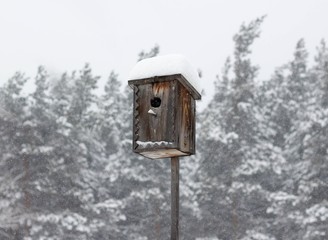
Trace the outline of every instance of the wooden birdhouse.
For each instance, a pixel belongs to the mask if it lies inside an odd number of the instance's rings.
[[[186,59],[180,55],[166,55],[168,56],[157,57],[146,59],[138,62],[131,72],[129,78],[129,85],[134,89],[133,114],[133,148],[134,152],[152,159],[185,156],[195,154],[195,101],[202,98],[197,88],[198,74],[190,65]]]

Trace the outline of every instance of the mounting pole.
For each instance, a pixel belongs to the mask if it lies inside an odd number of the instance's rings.
[[[177,157],[172,157],[171,160],[171,240],[178,240],[179,238],[179,158]]]

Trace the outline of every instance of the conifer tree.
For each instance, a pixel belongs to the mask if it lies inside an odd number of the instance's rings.
[[[265,17],[263,17],[248,24],[243,24],[238,33],[234,36],[235,48],[233,62],[227,61],[223,73],[223,78],[218,80],[215,96],[204,113],[200,133],[202,146],[200,155],[201,159],[202,180],[206,182],[201,200],[203,204],[202,211],[212,224],[205,225],[204,232],[210,232],[221,238],[239,239],[250,231],[268,235],[260,224],[266,216],[266,209],[268,205],[267,192],[267,186],[262,180],[271,168],[268,158],[270,159],[271,143],[262,147],[262,141],[267,138],[263,125],[262,112],[256,104],[255,96],[257,95],[254,81],[259,67],[252,64],[249,56],[251,52],[250,48],[254,40],[259,37],[260,32],[259,28]],[[228,71],[232,68],[232,74]]]
[[[327,170],[327,140],[327,123],[326,118],[327,114],[327,110],[324,103],[324,98],[325,90],[322,91],[327,76],[325,66],[327,62],[327,50],[323,41],[315,58],[316,62],[314,67],[296,78],[300,81],[298,88],[304,87],[299,91],[303,91],[302,96],[297,98],[298,110],[293,116],[292,127],[288,137],[285,151],[285,155],[288,160],[288,165],[284,189],[287,197],[285,201],[279,203],[283,207],[280,215],[276,219],[281,222],[281,218],[286,219],[287,223],[281,226],[283,236],[292,239],[298,239],[304,237],[304,239],[320,239],[327,234],[327,229],[324,227],[327,223],[328,210],[326,201],[327,197],[325,193],[327,189],[327,176],[325,173]],[[300,69],[304,69],[304,63]],[[290,107],[291,111],[296,108]]]
[[[71,108],[69,112],[69,122],[75,125],[79,124],[91,127],[93,126],[92,121],[92,107],[95,107],[96,100],[96,96],[93,91],[97,88],[97,82],[100,76],[93,76],[92,71],[89,64],[85,64],[84,68],[80,72],[79,76],[74,82],[75,85],[73,86],[72,93],[73,94]]]
[[[122,129],[123,119],[118,120],[122,115],[121,113],[123,109],[123,99],[120,91],[121,83],[117,80],[118,75],[112,71],[104,88],[105,92],[102,98],[100,102],[99,100],[100,106],[99,106],[101,113],[101,118],[102,118],[100,126],[100,132],[102,141],[106,142],[106,154],[110,155],[115,154],[118,150],[120,141],[122,138]]]
[[[24,132],[22,129],[22,123],[26,117],[26,96],[22,95],[22,90],[27,79],[22,73],[16,72],[13,77],[8,80],[4,87],[0,88],[0,163],[0,174],[1,178],[0,183],[1,192],[0,201],[0,238],[5,239],[21,238],[20,226],[23,221],[24,223],[27,216],[23,205],[24,197],[22,189],[22,184],[24,176],[22,170],[22,165],[20,160],[21,136]]]
[[[160,47],[156,44],[152,49],[151,47],[151,50],[147,52],[143,51],[139,53],[138,57],[138,61],[140,61],[144,59],[154,57],[158,55],[160,51]]]

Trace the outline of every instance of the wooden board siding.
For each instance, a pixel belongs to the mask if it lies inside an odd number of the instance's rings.
[[[179,93],[178,95],[177,116],[176,120],[177,124],[177,133],[178,141],[180,150],[187,153],[192,154],[194,153],[194,143],[195,121],[195,101],[189,93],[186,88],[185,89],[180,83],[178,89]]]
[[[143,156],[151,159],[168,158],[182,156],[188,156],[189,154],[182,152],[176,149],[157,149],[156,151],[152,150],[139,152],[139,154],[143,155]]]
[[[171,81],[167,82],[160,82],[147,84],[138,86],[138,96],[136,100],[136,103],[138,106],[135,122],[135,128],[139,130],[138,133],[138,138],[134,139],[137,141],[146,142],[157,142],[164,141],[172,143],[172,148],[176,148],[175,133],[175,110],[174,101],[176,94],[176,81]],[[161,105],[156,108],[151,106],[151,100],[156,97],[161,99]],[[148,113],[150,109],[156,113],[156,116]]]
[[[176,75],[168,77],[169,81],[164,81],[165,77],[160,77],[159,81],[156,76],[151,82],[149,79],[133,81],[133,85],[130,80],[129,83],[134,89],[134,108],[133,132],[134,136],[133,145],[134,152],[138,153],[144,156],[152,159],[169,157],[190,155],[195,153],[195,100],[189,89],[184,86],[179,79],[183,75]],[[160,106],[152,105],[151,102],[155,97],[161,100]],[[156,115],[147,113],[150,109]]]
[[[174,75],[163,76],[159,76],[148,78],[143,79],[129,80],[128,83],[131,86],[141,85],[150,83],[168,81],[179,81],[188,91],[193,97],[194,100],[199,100],[201,99],[201,95],[200,94],[187,80],[182,74],[172,74]]]

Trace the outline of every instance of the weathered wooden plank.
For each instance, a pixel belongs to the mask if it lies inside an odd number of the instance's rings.
[[[133,127],[132,125],[133,131],[133,150],[135,151],[137,147],[136,141],[138,140],[139,135],[137,131],[137,125],[138,117],[135,115],[138,113],[137,106],[137,100],[138,96],[137,96],[139,89],[138,91],[138,86],[134,86],[133,103]]]
[[[181,83],[178,78],[184,78],[181,74],[162,77],[156,77],[149,79],[138,80],[137,84],[132,84],[134,87],[134,123],[133,128],[134,138],[133,147],[134,151],[150,158],[161,158],[166,157],[181,156],[194,154],[195,150],[195,101],[189,90]],[[129,82],[135,82],[135,79]],[[155,153],[150,153],[152,151]]]
[[[150,137],[156,141],[159,140],[163,141],[172,142],[172,129],[171,112],[175,109],[172,109],[172,104],[170,104],[171,99],[173,94],[172,91],[172,82],[161,82],[157,83],[152,83],[152,99],[156,99],[156,98],[161,100],[161,104],[158,108],[152,107],[150,108],[158,114],[155,116],[148,114],[150,122],[150,128],[152,128],[152,133]]]
[[[147,149],[145,150],[141,150],[139,153],[145,157],[152,159],[168,158],[182,156],[188,156],[189,154],[182,152],[176,149],[156,149],[156,151],[153,150],[155,149]]]
[[[138,125],[141,130],[139,134],[139,140],[144,142],[151,141],[162,141],[173,142],[174,140],[173,132],[174,122],[174,110],[175,106],[171,102],[174,97],[174,93],[173,88],[176,83],[170,82],[161,82],[157,83],[142,85],[139,86],[139,95],[143,96],[139,98],[139,104],[138,113],[139,121]],[[151,101],[155,98],[161,99],[161,103],[159,107],[155,107],[151,106]],[[151,110],[154,114],[147,113]]]
[[[180,105],[182,110],[181,129],[180,131],[181,137],[180,147],[182,151],[190,151],[190,147],[191,137],[190,133],[191,125],[190,119],[191,101],[190,99],[191,97],[185,88],[181,88],[183,93],[181,97],[181,103]]]
[[[168,81],[172,81],[176,80],[180,82],[189,92],[193,97],[195,100],[199,100],[201,99],[201,95],[200,94],[187,80],[182,74],[172,74],[174,75],[162,76],[158,76],[150,78],[143,79],[129,80],[128,82],[129,86],[138,85],[148,84],[150,83]]]
[[[192,149],[194,144],[194,140],[193,136],[194,130],[194,120],[192,110],[193,112],[193,105],[194,101],[192,97],[186,89],[185,89],[180,83],[178,88],[179,90],[178,96],[179,100],[177,104],[177,115],[176,120],[178,145],[180,150],[189,154],[192,153]]]
[[[138,113],[137,114],[139,117],[139,121],[137,125],[140,129],[139,134],[139,141],[150,141],[150,131],[151,131],[148,118],[149,103],[151,99],[151,94],[150,96],[151,90],[151,85],[147,84],[148,85],[140,85],[138,86],[139,90],[139,99],[138,97],[139,103],[139,108],[137,109]]]
[[[196,104],[194,99],[191,99],[191,109],[190,113],[191,129],[190,128],[191,139],[190,154],[195,154],[196,152],[196,133]]]

